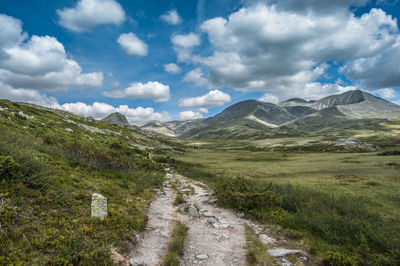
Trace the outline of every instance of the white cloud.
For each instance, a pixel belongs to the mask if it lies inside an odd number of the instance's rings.
[[[269,93],[265,93],[262,97],[259,98],[259,101],[266,102],[274,103],[278,103],[279,102],[279,98]]]
[[[398,92],[393,89],[389,88],[385,88],[381,89],[374,91],[380,96],[384,98],[390,99],[397,98],[398,94],[396,93]]]
[[[152,99],[157,102],[165,102],[169,100],[170,96],[170,90],[169,86],[156,81],[152,82],[148,82],[144,84],[140,82],[131,83],[129,87],[123,90],[118,90],[102,92],[104,96],[112,98],[117,98],[140,99]]]
[[[16,89],[32,89],[55,92],[62,91],[66,91],[68,87],[74,86],[91,87],[101,87],[103,80],[103,74],[99,72],[87,73],[82,73],[82,69],[76,61],[69,59],[63,45],[56,38],[48,36],[39,36],[33,35],[29,40],[27,34],[23,33],[21,28],[22,24],[20,21],[8,16],[0,15],[0,22],[11,27],[5,32],[0,33],[0,81]]]
[[[49,97],[34,90],[26,89],[15,89],[10,86],[5,84],[0,81],[0,99],[6,99],[19,102],[25,102],[35,104],[49,108],[58,109],[71,112],[89,117],[92,117],[96,119],[100,119],[114,112],[120,112],[125,115],[130,123],[138,123],[151,120],[166,121],[172,120],[168,112],[155,112],[153,108],[149,107],[146,108],[142,107],[131,108],[126,105],[122,105],[115,107],[105,103],[94,102],[92,105],[80,102],[60,104],[54,97]]]
[[[172,25],[176,25],[181,23],[182,21],[181,17],[180,17],[175,9],[172,9],[170,10],[164,14],[160,16],[161,19],[166,22]]]
[[[400,87],[400,35],[396,44],[391,47],[386,49],[381,53],[371,57],[365,57],[351,61],[345,64],[341,70],[350,81],[362,81],[363,85],[368,88],[377,88]]]
[[[367,1],[318,1],[314,0],[300,1],[288,0],[286,1],[267,1],[268,4],[260,3],[245,7],[233,13],[226,18],[218,17],[205,21],[201,26],[201,30],[207,34],[212,50],[211,56],[205,57],[195,53],[176,49],[179,60],[199,65],[204,65],[210,71],[202,76],[214,87],[228,86],[241,90],[270,92],[274,95],[279,94],[282,87],[295,93],[297,88],[304,97],[312,97],[301,92],[306,92],[303,86],[314,82],[325,73],[326,67],[325,62],[344,62],[377,56],[394,45],[399,37],[396,19],[379,9],[372,9],[367,13],[356,17],[348,7],[363,4]],[[332,8],[335,12],[327,12]]]
[[[179,107],[204,107],[221,106],[231,101],[231,99],[230,95],[219,90],[212,90],[205,95],[197,97],[192,97],[180,99]]]
[[[9,16],[2,14],[0,14],[0,24],[2,28],[0,32],[0,48],[11,48],[20,43],[27,37],[26,33],[23,33],[22,28],[22,22],[19,20]]]
[[[167,64],[164,65],[164,70],[169,73],[173,74],[177,74],[181,72],[181,69],[177,64],[171,63]]]
[[[179,120],[187,120],[203,118],[203,115],[202,114],[198,112],[188,111],[184,111],[179,113]]]
[[[24,89],[14,89],[10,86],[5,84],[0,81],[0,98],[18,102],[23,102],[35,104],[46,107],[53,108],[59,108],[60,106],[57,100],[53,97],[49,97],[34,90]]]
[[[150,107],[145,108],[143,107],[130,108],[129,106],[125,105],[121,105],[117,107],[114,107],[108,104],[104,103],[95,102],[90,105],[84,103],[79,102],[75,103],[71,103],[63,104],[60,109],[82,115],[89,117],[92,117],[96,119],[100,119],[106,116],[111,113],[115,112],[119,112],[125,115],[131,124],[138,123],[151,120],[166,121],[171,119],[170,115],[166,112],[159,113],[154,111],[154,109]]]
[[[125,13],[123,9],[119,3],[114,0],[79,0],[76,6],[72,8],[67,8],[59,9],[56,11],[59,17],[59,23],[64,27],[70,30],[78,32],[92,31],[96,26],[104,24],[112,24],[119,25],[125,21],[126,17]]]
[[[137,56],[146,56],[148,53],[148,45],[138,38],[135,34],[131,33],[124,33],[126,34],[121,34],[117,40],[117,41],[128,55]]]
[[[205,114],[209,112],[207,108],[201,107],[202,108],[198,108],[198,112],[200,113],[204,113]]]
[[[200,45],[201,41],[200,42],[200,38],[197,34],[191,33],[190,33],[186,35],[173,35],[171,39],[172,42],[174,46],[182,47],[185,48],[189,48]]]
[[[208,80],[205,76],[205,75],[201,69],[202,68],[197,68],[189,72],[184,76],[183,80],[187,82],[192,82],[198,86],[209,86],[209,84]]]

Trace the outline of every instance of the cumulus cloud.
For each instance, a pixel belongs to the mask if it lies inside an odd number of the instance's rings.
[[[368,88],[377,88],[400,87],[400,37],[396,44],[376,55],[371,57],[365,57],[351,61],[345,64],[341,70],[350,81],[360,81]]]
[[[209,112],[207,108],[201,107],[202,108],[198,108],[198,112],[200,113],[204,113],[205,114]]]
[[[181,72],[181,69],[177,64],[171,63],[167,64],[164,65],[164,70],[169,73],[173,74],[177,74]]]
[[[154,109],[150,107],[145,108],[143,107],[130,108],[130,107],[126,105],[122,105],[115,107],[105,103],[94,102],[94,103],[90,105],[80,102],[75,103],[69,103],[62,105],[60,109],[82,115],[89,117],[92,117],[96,119],[100,119],[106,116],[111,113],[115,112],[119,112],[125,115],[130,124],[138,123],[151,120],[166,121],[171,119],[170,115],[166,112],[159,113],[154,111]]]
[[[166,22],[172,25],[176,25],[181,23],[182,21],[182,20],[178,13],[176,9],[172,9],[170,10],[164,14],[160,16],[161,19]]]
[[[208,80],[205,76],[205,75],[201,69],[202,68],[197,68],[189,72],[184,76],[183,80],[187,82],[191,82],[197,85],[198,86],[209,86],[209,84]]]
[[[123,113],[131,124],[152,120],[167,121],[171,120],[171,117],[168,112],[157,112],[151,107],[141,107],[131,108],[126,105],[120,105],[115,107],[105,103],[94,102],[93,104],[88,104],[80,102],[60,104],[59,103],[56,98],[47,96],[34,90],[26,89],[15,89],[5,84],[0,81],[0,99],[4,98],[14,101],[31,103],[50,108],[63,110],[88,117],[92,117],[96,119],[100,119],[114,112],[118,112]]]
[[[0,32],[0,48],[11,48],[20,43],[27,37],[27,34],[22,32],[22,22],[19,20],[9,16],[8,15],[0,14],[0,25],[2,25],[2,29]]]
[[[197,97],[181,98],[179,106],[182,107],[204,107],[221,106],[231,101],[231,99],[230,95],[219,90],[212,90],[205,95]]]
[[[380,89],[376,91],[375,92],[380,96],[384,98],[390,99],[397,98],[398,94],[396,93],[398,92],[393,89],[389,88],[383,88],[385,89]]]
[[[186,35],[173,35],[171,39],[171,40],[173,44],[174,45],[179,47],[188,48],[200,45],[201,41],[200,42],[200,38],[197,34],[191,33],[190,33]]]
[[[187,120],[203,118],[203,115],[201,113],[192,111],[184,111],[179,113],[179,120]]]
[[[38,92],[38,91],[27,89],[15,89],[8,85],[7,85],[0,81],[0,99],[7,99],[13,101],[30,103],[46,107],[53,108],[60,108],[58,101],[53,97],[49,97],[44,94]]]
[[[0,33],[0,81],[16,89],[33,89],[53,92],[66,91],[68,87],[74,86],[91,87],[101,87],[103,80],[103,74],[99,72],[87,73],[82,73],[82,69],[78,63],[68,57],[63,45],[56,38],[48,36],[38,36],[34,35],[29,39],[26,33],[22,33],[22,22],[9,16],[0,15],[0,22],[10,26],[5,32]]]
[[[170,90],[169,86],[156,81],[152,82],[152,81],[144,84],[140,82],[131,83],[129,87],[123,90],[118,90],[102,92],[104,96],[112,98],[117,98],[140,99],[151,99],[157,102],[167,102],[170,98]]]
[[[124,33],[126,34],[121,34],[117,40],[117,41],[128,55],[137,56],[146,56],[148,53],[148,45],[138,38],[135,34],[131,33]]]
[[[172,41],[174,51],[177,53],[178,57],[178,61],[186,61],[190,59],[191,58],[191,54],[194,48],[195,47],[200,45],[201,44],[201,40],[198,34],[190,33],[186,35],[182,35],[176,34],[171,37],[171,43]]]
[[[59,17],[59,24],[68,29],[73,31],[80,32],[85,32],[92,31],[96,26],[104,24],[112,24],[119,25],[125,21],[126,17],[125,13],[123,9],[119,3],[114,0],[79,0],[76,6],[72,8],[67,8],[59,9],[56,11]]]
[[[277,103],[279,102],[279,98],[269,93],[266,93],[260,97],[259,100],[260,101],[264,102]]]
[[[218,17],[205,21],[200,28],[208,37],[208,41],[211,46],[212,54],[206,57],[193,53],[187,53],[182,55],[182,51],[177,51],[178,59],[198,65],[203,65],[210,71],[202,76],[214,87],[229,86],[240,90],[272,92],[277,95],[281,89],[294,92],[296,87],[305,92],[304,86],[311,83],[314,88],[320,87],[322,95],[326,88],[322,86],[315,86],[316,80],[326,73],[326,62],[348,62],[365,58],[379,57],[382,52],[393,47],[399,37],[396,19],[379,9],[373,9],[359,17],[350,11],[349,6],[363,5],[367,1],[324,1],[316,0],[300,1],[289,0],[285,1],[268,1],[244,7],[233,13],[226,18]],[[336,12],[320,13],[331,9]],[[391,72],[391,77],[396,76]],[[303,6],[307,12],[303,12]]]

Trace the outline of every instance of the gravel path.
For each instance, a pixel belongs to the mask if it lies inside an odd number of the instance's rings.
[[[238,266],[246,265],[245,224],[251,225],[263,243],[269,247],[269,253],[276,258],[278,265],[293,266],[285,257],[291,254],[297,254],[300,260],[297,265],[316,265],[307,259],[307,255],[304,251],[285,248],[285,244],[276,240],[268,235],[268,229],[254,222],[242,218],[232,211],[216,206],[213,194],[204,184],[186,178],[177,174],[167,173],[164,191],[157,191],[158,196],[150,205],[148,216],[148,226],[144,234],[139,238],[136,250],[131,253],[130,264],[134,266],[141,265],[152,266],[161,265],[162,257],[167,251],[174,220],[178,220],[187,225],[189,229],[185,242],[185,253],[179,264],[184,266],[203,265],[223,266],[227,265]],[[186,194],[183,199],[187,202],[179,206],[172,205],[177,194],[173,188],[174,183],[178,190]]]

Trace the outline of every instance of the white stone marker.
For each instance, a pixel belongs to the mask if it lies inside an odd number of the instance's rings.
[[[92,196],[91,211],[91,216],[94,217],[102,219],[107,215],[107,199],[101,195],[96,193],[95,192]]]

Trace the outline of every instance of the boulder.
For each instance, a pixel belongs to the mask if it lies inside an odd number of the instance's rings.
[[[145,265],[143,260],[141,260],[134,258],[132,258],[129,260],[130,266],[143,266]]]
[[[199,215],[199,213],[196,207],[192,204],[191,204],[188,209],[189,216],[190,215],[196,217],[200,216]]]
[[[107,214],[107,199],[103,196],[100,194],[95,193],[92,195],[91,210],[91,216],[97,218],[104,219],[104,218]]]
[[[268,252],[274,257],[283,257],[290,254],[296,254],[300,252],[300,250],[294,250],[282,248],[275,248],[273,249],[269,249]]]

